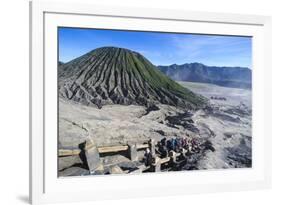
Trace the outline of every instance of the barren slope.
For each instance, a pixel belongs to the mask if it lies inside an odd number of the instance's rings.
[[[163,74],[145,58],[140,54],[126,49],[111,47],[103,47],[94,50],[74,60],[59,66],[58,72],[59,80],[59,94],[65,98],[87,105],[97,105],[100,109],[103,105],[110,104],[116,104],[129,105],[131,104],[149,106],[158,103],[190,108],[197,108],[202,107],[205,103],[205,98],[195,94],[188,89],[183,87]]]

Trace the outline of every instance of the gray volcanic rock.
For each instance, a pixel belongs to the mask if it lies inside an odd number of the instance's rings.
[[[128,105],[132,104],[139,105],[143,105],[148,107],[154,104],[166,104],[194,109],[202,107],[206,104],[206,99],[192,92],[188,89],[183,87],[166,76],[140,54],[127,49],[111,47],[103,47],[94,50],[84,55],[58,67],[59,87],[59,95],[70,100],[78,102],[87,105],[97,105],[100,109],[103,105],[110,104],[117,104]]]

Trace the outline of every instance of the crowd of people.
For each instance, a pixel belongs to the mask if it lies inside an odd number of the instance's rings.
[[[166,157],[170,151],[179,152],[181,152],[183,149],[187,151],[186,152],[191,154],[192,153],[198,152],[200,151],[199,144],[195,138],[185,137],[178,137],[169,139],[164,138],[160,141],[157,144],[158,151],[161,156],[162,157]]]
[[[173,151],[179,153],[179,152],[188,154],[197,153],[200,151],[199,143],[198,142],[195,138],[187,137],[176,137],[174,138],[169,138],[171,139],[164,138],[161,140],[157,142],[156,149],[156,153],[161,157],[159,158],[164,158],[168,156],[171,151]],[[145,159],[145,164],[148,165],[152,163],[153,157],[151,151],[149,148],[147,148],[144,155]]]
[[[224,101],[228,100],[224,97],[211,96],[211,99],[216,100],[220,100]]]

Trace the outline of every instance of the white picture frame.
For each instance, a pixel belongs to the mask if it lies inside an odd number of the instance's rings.
[[[269,188],[271,184],[271,42],[271,18],[264,16],[229,14],[201,12],[193,12],[181,10],[172,10],[133,8],[98,6],[98,5],[39,1],[30,2],[30,128],[30,203],[39,204],[54,202],[72,202],[93,200],[156,196],[227,191],[235,191],[264,188]],[[57,101],[52,92],[57,88],[56,72],[57,66],[57,45],[56,30],[57,26],[64,26],[98,28],[158,31],[169,31],[199,33],[253,36],[253,159],[253,165],[252,169],[194,171],[190,172],[164,173],[148,175],[83,177],[57,178],[57,162],[53,160],[57,155],[57,127]],[[163,183],[164,179],[172,176],[175,180]]]

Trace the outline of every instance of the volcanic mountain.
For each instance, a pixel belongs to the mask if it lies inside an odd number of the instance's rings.
[[[168,66],[158,66],[158,69],[168,76],[173,80],[182,81],[196,82],[209,83],[227,87],[242,88],[246,88],[251,89],[252,74],[251,69],[244,67],[227,67],[207,66],[203,64],[199,63],[188,63],[180,65],[174,64]]]
[[[58,73],[59,83],[58,87],[60,96],[86,105],[97,105],[100,109],[103,105],[110,104],[119,104],[128,105],[133,104],[137,105],[150,106],[156,104],[165,104],[193,109],[201,107],[206,104],[206,99],[198,95],[183,87],[165,75],[143,56],[136,52],[124,48],[108,47],[103,47],[94,50],[67,63],[62,64],[58,68]]]

